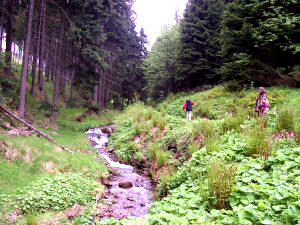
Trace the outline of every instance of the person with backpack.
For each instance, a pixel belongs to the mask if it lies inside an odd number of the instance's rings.
[[[269,101],[268,101],[266,92],[264,88],[263,87],[259,87],[259,95],[256,99],[256,107],[255,111],[258,112],[258,115],[266,115],[268,113],[269,107]]]
[[[194,105],[194,102],[190,101],[189,98],[186,98],[186,101],[184,105],[183,106],[183,110],[187,109],[186,110],[186,118],[187,120],[191,120],[192,114],[192,105]]]

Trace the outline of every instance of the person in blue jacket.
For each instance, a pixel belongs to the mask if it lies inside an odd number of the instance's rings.
[[[183,106],[183,110],[187,109],[186,110],[186,118],[187,120],[191,120],[192,114],[192,105],[194,105],[194,102],[190,101],[189,98],[186,98],[186,101],[184,105]]]

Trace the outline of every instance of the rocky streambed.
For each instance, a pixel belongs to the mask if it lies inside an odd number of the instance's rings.
[[[112,126],[103,126],[88,130],[86,134],[93,147],[98,150],[99,156],[105,159],[109,166],[111,172],[108,177],[103,179],[102,182],[107,188],[104,196],[106,204],[104,204],[98,217],[101,218],[106,218],[113,217],[117,219],[125,218],[130,216],[139,217],[145,215],[151,205],[151,198],[152,182],[150,177],[137,170],[137,169],[130,165],[123,164],[113,160],[113,155],[106,146],[109,140],[109,136],[113,128]]]

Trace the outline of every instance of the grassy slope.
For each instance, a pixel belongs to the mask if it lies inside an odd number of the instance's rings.
[[[269,141],[269,135],[276,134],[278,129],[277,122],[279,118],[278,111],[292,107],[296,112],[294,119],[294,130],[300,119],[299,113],[300,95],[300,90],[280,87],[266,88],[271,105],[267,123],[267,128],[257,133],[256,120],[253,114],[257,90],[250,90],[234,93],[226,91],[223,87],[219,86],[207,91],[187,94],[194,103],[194,120],[189,122],[185,121],[185,114],[182,110],[182,106],[187,95],[186,92],[171,96],[164,102],[157,106],[158,111],[140,104],[130,107],[115,123],[120,127],[111,138],[111,146],[115,147],[120,158],[126,161],[132,161],[138,164],[144,161],[142,156],[147,157],[148,164],[154,180],[158,182],[157,195],[163,196],[169,191],[168,196],[153,204],[148,216],[143,218],[118,222],[112,219],[105,221],[101,221],[101,224],[294,224],[300,219],[299,210],[299,166],[299,143],[295,143],[294,139],[282,139],[278,144]],[[225,210],[216,210],[216,202],[207,198],[211,193],[207,171],[212,159],[236,167],[235,185],[230,196],[230,207]],[[273,145],[273,155],[266,161],[249,155],[253,149],[257,150],[256,144],[256,143],[268,143],[265,148],[270,149],[269,145]],[[166,150],[171,146],[177,146],[172,150]],[[174,167],[180,168],[174,174]],[[208,120],[200,117],[210,118],[216,120]],[[190,160],[184,163],[190,156]]]
[[[89,115],[81,122],[76,121],[77,116],[84,114],[87,109],[81,108],[77,109],[61,108],[58,116],[56,125],[51,125],[45,114],[50,113],[45,109],[41,108],[44,100],[42,98],[32,97],[29,93],[26,97],[26,110],[34,122],[34,125],[46,133],[56,141],[72,150],[78,151],[74,155],[62,150],[57,146],[42,137],[38,137],[35,135],[27,137],[19,136],[8,136],[6,130],[0,128],[0,198],[6,198],[7,194],[14,198],[12,194],[18,193],[20,189],[23,189],[34,182],[38,182],[47,177],[51,177],[55,176],[59,173],[69,174],[70,173],[79,173],[92,179],[97,179],[107,172],[103,162],[97,158],[96,152],[90,147],[84,131],[89,128],[102,124],[106,124],[110,123],[115,115],[115,111],[106,111],[100,112],[100,116],[97,117]],[[1,94],[3,96],[2,103],[7,104],[13,107],[17,105],[16,98],[17,94],[13,89],[9,91],[0,88]],[[0,214],[0,223],[7,223],[7,218],[10,213],[10,208],[1,207]],[[4,122],[9,122],[15,126],[23,126],[23,125],[2,115],[0,119]],[[7,77],[7,81],[14,86],[18,86],[18,78],[16,74],[13,79]],[[52,83],[45,83],[46,96],[50,97]],[[4,153],[8,151],[13,156],[12,160],[8,161]],[[24,223],[25,217],[19,217],[20,224]],[[63,106],[62,98],[59,105]],[[31,81],[29,78],[28,83],[28,88]]]

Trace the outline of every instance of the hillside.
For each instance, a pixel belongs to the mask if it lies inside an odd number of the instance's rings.
[[[296,224],[300,222],[299,205],[299,178],[300,129],[299,125],[300,117],[300,90],[280,87],[274,87],[266,89],[270,103],[270,111],[266,117],[257,117],[254,112],[257,90],[253,89],[236,92],[227,91],[225,87],[219,86],[205,91],[192,93],[183,93],[169,96],[165,101],[153,108],[140,103],[131,106],[115,120],[118,130],[110,138],[110,146],[114,148],[119,159],[124,161],[133,163],[140,167],[148,168],[156,185],[155,200],[147,216],[139,219],[123,220],[118,222],[113,219],[101,222],[101,224]],[[186,121],[182,106],[187,96],[195,102],[193,121]]]
[[[274,87],[266,89],[270,105],[270,111],[266,117],[257,117],[254,111],[257,90],[253,88],[236,92],[229,91],[225,86],[218,86],[201,91],[169,95],[163,102],[152,106],[139,102],[131,105],[121,113],[110,110],[100,110],[98,115],[90,108],[84,108],[85,102],[72,102],[66,104],[64,98],[60,96],[59,103],[60,107],[56,124],[50,123],[51,105],[47,100],[51,94],[52,83],[45,83],[45,91],[43,96],[27,96],[26,120],[61,144],[76,152],[72,154],[25,129],[23,125],[1,112],[0,145],[1,143],[0,166],[0,193],[1,199],[0,222],[4,224],[89,224],[101,215],[100,209],[105,202],[99,202],[95,209],[95,195],[104,192],[105,188],[99,181],[106,177],[109,173],[102,160],[98,158],[94,149],[90,147],[84,131],[98,125],[114,122],[116,130],[110,138],[109,146],[118,161],[134,165],[139,168],[150,172],[155,188],[153,196],[154,201],[146,217],[123,219],[119,221],[113,218],[101,220],[101,224],[296,224],[299,220],[299,192],[300,90],[296,88]],[[14,77],[1,76],[1,88],[2,104],[15,113],[16,87],[18,83],[18,68]],[[187,121],[182,106],[187,96],[195,103],[192,121]],[[81,213],[72,218],[66,215],[77,202],[81,208]],[[75,90],[74,96],[80,96]]]
[[[51,89],[52,83],[46,82],[44,95],[33,95],[27,94],[26,114],[25,119],[41,131],[45,133],[60,144],[70,149],[74,154],[65,151],[58,146],[33,132],[24,125],[1,111],[0,116],[0,214],[0,224],[44,224],[48,223],[53,224],[70,224],[75,223],[84,224],[84,221],[90,221],[90,217],[93,213],[93,206],[97,192],[105,190],[103,185],[96,181],[108,174],[107,167],[102,159],[98,158],[96,152],[90,145],[84,132],[89,128],[110,123],[117,111],[108,110],[90,113],[89,108],[84,107],[81,100],[76,102],[76,108],[72,108],[62,97],[58,100],[60,106],[56,124],[51,123],[49,116],[52,110],[48,100],[52,94]],[[18,85],[20,69],[17,64],[14,70],[14,77],[0,76],[0,87],[1,105],[18,115],[15,109],[17,104],[16,90]],[[77,218],[69,218],[63,213],[76,203],[80,204],[82,212]],[[74,90],[74,97],[80,95]],[[31,82],[28,78],[28,87]]]

